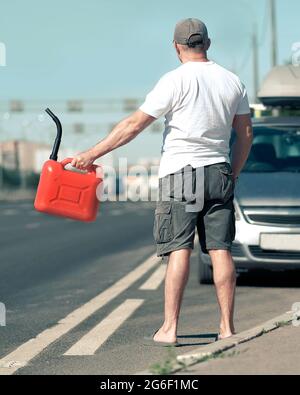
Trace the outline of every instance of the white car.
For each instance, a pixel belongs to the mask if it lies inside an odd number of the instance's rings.
[[[300,269],[300,116],[286,116],[284,117],[269,117],[258,119],[253,121],[254,140],[250,155],[236,185],[234,202],[236,215],[236,235],[232,250],[233,259],[238,271],[242,271],[254,269],[283,270]],[[211,261],[209,255],[200,250],[199,261],[199,279],[201,283],[212,283]]]

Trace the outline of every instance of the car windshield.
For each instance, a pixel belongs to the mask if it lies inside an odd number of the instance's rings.
[[[253,126],[254,136],[252,148],[249,157],[245,166],[242,172],[254,172],[258,173],[267,172],[300,172],[300,124],[299,127],[281,126]]]

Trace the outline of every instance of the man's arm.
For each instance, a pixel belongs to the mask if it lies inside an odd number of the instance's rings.
[[[126,144],[132,140],[142,131],[154,121],[157,119],[145,113],[140,110],[138,110],[130,116],[118,123],[114,128],[109,134],[109,135],[89,150],[85,152],[81,153],[74,158],[71,164],[73,166],[80,169],[85,169],[91,165],[96,159],[112,151],[121,146]]]
[[[233,122],[233,127],[236,133],[236,139],[233,145],[232,152],[232,166],[234,178],[238,177],[246,162],[248,158],[251,149],[253,138],[252,121],[249,113],[245,115],[236,115]]]

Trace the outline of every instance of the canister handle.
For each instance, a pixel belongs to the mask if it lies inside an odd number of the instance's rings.
[[[87,171],[86,175],[87,174],[94,174],[94,175],[96,174],[96,170],[98,166],[96,165],[91,165],[86,169]],[[73,158],[65,158],[65,159],[61,161],[61,166],[62,164],[63,168],[68,164],[70,164],[72,162]]]

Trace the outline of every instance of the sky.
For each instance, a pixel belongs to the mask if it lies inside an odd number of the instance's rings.
[[[251,33],[255,22],[259,41],[260,73],[261,79],[270,68],[270,39],[268,18],[266,14],[267,0],[212,0],[208,1],[196,0],[183,1],[175,0],[50,0],[0,0],[0,42],[5,43],[7,52],[7,67],[0,67],[0,99],[40,99],[118,97],[144,97],[147,92],[164,73],[179,66],[178,61],[172,46],[172,36],[175,23],[180,19],[188,17],[197,17],[207,24],[212,43],[209,53],[210,58],[237,73],[246,85],[251,98],[253,91],[251,45]],[[279,64],[283,63],[290,58],[292,44],[300,39],[300,28],[299,24],[300,4],[299,0],[277,0],[278,36]]]
[[[143,98],[163,74],[179,66],[178,60],[172,45],[174,26],[178,20],[189,17],[195,17],[204,21],[207,25],[212,42],[209,58],[238,74],[246,86],[252,101],[253,95],[251,37],[254,27],[258,36],[260,81],[270,69],[270,27],[267,9],[268,0],[188,0],[75,0],[0,0],[0,41],[6,45],[7,67],[0,67],[0,100],[15,99],[32,100],[84,99],[136,97]],[[299,24],[300,6],[299,0],[277,0],[278,44],[278,63],[282,64],[291,59],[291,49],[293,42],[300,42],[300,28]]]

